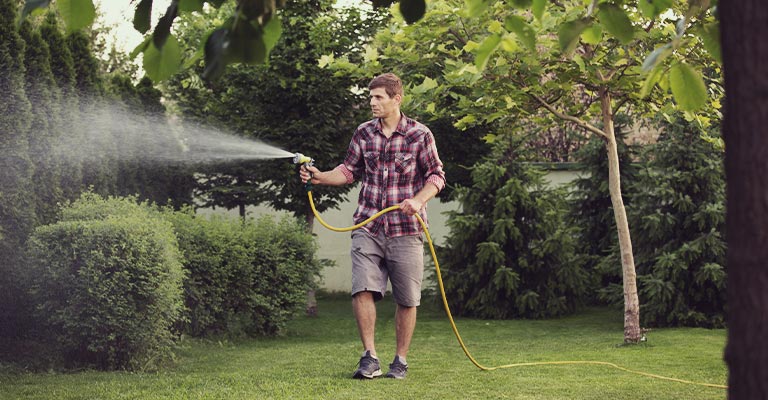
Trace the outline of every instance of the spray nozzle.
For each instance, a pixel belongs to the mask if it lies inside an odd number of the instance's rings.
[[[293,159],[293,163],[296,164],[306,164],[310,166],[314,166],[314,159],[311,158],[300,153],[295,153]]]

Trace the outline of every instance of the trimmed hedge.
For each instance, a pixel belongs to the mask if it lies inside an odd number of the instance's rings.
[[[87,193],[62,209],[59,222],[36,229],[29,242],[28,252],[31,262],[24,281],[33,303],[42,346],[56,351],[39,355],[46,359],[59,356],[70,366],[92,366],[102,369],[139,369],[154,368],[172,356],[173,341],[181,333],[199,336],[218,334],[241,335],[276,335],[304,304],[307,290],[313,288],[322,263],[315,256],[317,249],[316,241],[303,224],[288,216],[280,220],[269,217],[251,220],[200,217],[191,210],[177,211],[137,202],[135,198],[104,198],[94,193]]]
[[[313,287],[322,265],[315,255],[317,248],[315,240],[302,224],[289,216],[277,221],[269,215],[256,220],[235,220],[218,217],[205,218],[189,212],[173,212],[165,215],[173,223],[186,259],[185,268],[189,273],[184,285],[186,310],[182,331],[193,336],[203,336],[226,333],[236,335],[271,335],[279,333],[286,323],[305,303],[307,290]]]
[[[70,365],[89,365],[104,369],[139,369],[157,364],[170,356],[174,336],[170,328],[178,321],[182,311],[182,283],[184,275],[180,254],[172,226],[132,199],[104,199],[94,194],[86,194],[64,211],[62,221],[35,229],[29,243],[31,262],[28,280],[39,320]]]

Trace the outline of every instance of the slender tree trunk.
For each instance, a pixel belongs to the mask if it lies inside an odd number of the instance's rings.
[[[318,310],[316,296],[316,292],[313,288],[307,291],[307,301],[305,311],[306,315],[312,317],[316,317],[318,314]],[[311,234],[313,230],[314,221],[315,217],[310,208],[306,216],[307,228],[309,233]]]
[[[642,336],[639,320],[639,303],[636,279],[636,274],[629,228],[626,212],[622,198],[620,178],[619,161],[611,104],[611,97],[606,88],[601,88],[600,93],[603,120],[607,153],[608,157],[609,189],[618,235],[622,266],[624,297],[624,342],[629,343],[638,343]]]
[[[720,8],[725,90],[724,136],[726,147],[725,165],[727,188],[726,230],[728,281],[727,293],[728,315],[728,335],[725,357],[729,370],[728,399],[768,399],[768,275],[768,145],[767,127],[768,123],[768,76],[765,72],[765,64],[768,59],[768,10],[762,0],[742,0],[722,3]]]

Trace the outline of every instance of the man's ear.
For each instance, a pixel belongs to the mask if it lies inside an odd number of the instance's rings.
[[[394,98],[394,99],[399,106],[402,102],[402,95],[398,94],[396,94]]]

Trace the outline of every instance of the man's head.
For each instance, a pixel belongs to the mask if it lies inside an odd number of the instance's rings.
[[[370,105],[374,117],[379,118],[386,118],[392,116],[400,116],[400,106],[403,95],[403,89],[401,80],[395,75],[391,73],[386,73],[376,77],[369,82],[370,98]]]
[[[389,97],[394,97],[398,94],[402,99],[403,93],[404,95],[402,82],[399,77],[392,73],[386,73],[375,77],[371,81],[368,86],[368,90],[372,90],[376,88],[383,88]]]

